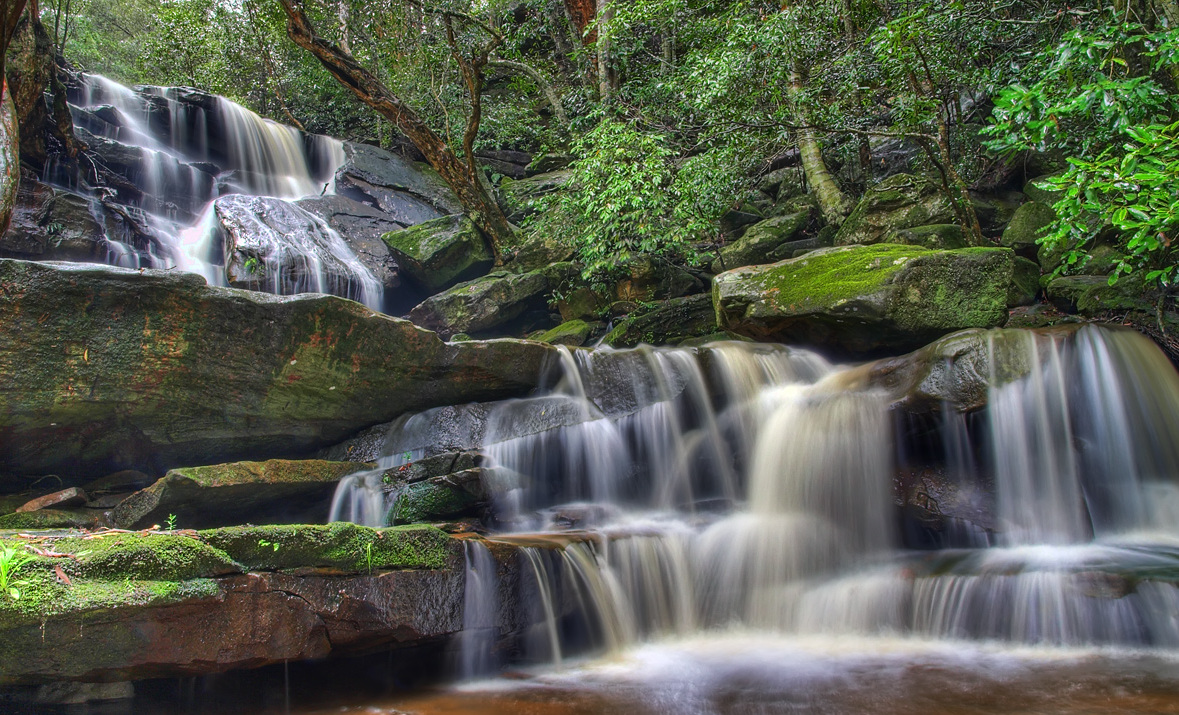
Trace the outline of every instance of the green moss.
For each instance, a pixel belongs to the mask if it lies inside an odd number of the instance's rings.
[[[815,251],[798,259],[777,264],[778,270],[764,272],[751,281],[773,304],[794,309],[804,309],[811,306],[832,306],[879,292],[911,259],[925,255],[933,255],[935,251],[916,247],[892,244],[878,244],[864,247]]]
[[[390,524],[412,524],[441,521],[446,519],[472,515],[478,508],[484,496],[444,478],[431,480],[410,485],[400,494],[389,515]]]
[[[229,527],[199,532],[199,537],[207,543],[225,551],[238,561],[255,570],[288,569],[303,567],[329,568],[355,573],[384,569],[436,569],[444,567],[450,552],[450,538],[443,532],[430,526],[421,526],[374,529],[343,522],[336,522],[328,525],[255,526]]]
[[[430,291],[441,290],[460,281],[480,274],[492,265],[493,258],[479,230],[471,220],[465,216],[458,214],[424,222],[408,228],[384,234],[382,238],[404,271],[418,284]]]
[[[92,527],[96,525],[97,516],[83,511],[69,510],[42,509],[36,511],[6,514],[0,517],[0,529],[28,530],[35,529],[72,528]]]
[[[541,342],[560,345],[579,346],[584,345],[592,330],[591,326],[583,320],[575,319],[562,324],[538,335],[535,339]]]
[[[343,477],[358,471],[375,468],[375,464],[368,463],[338,462],[322,460],[287,460],[276,459],[263,462],[238,462],[171,470],[165,478],[187,479],[202,487],[215,487],[264,483],[302,483],[335,482]]]
[[[173,534],[110,533],[100,537],[77,537],[60,539],[53,542],[54,551],[74,555],[68,571],[87,578],[122,578],[176,581],[242,572],[243,568],[224,552],[191,537]]]

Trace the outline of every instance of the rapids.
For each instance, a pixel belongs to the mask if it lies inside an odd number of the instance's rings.
[[[727,705],[691,672],[719,670],[750,681],[757,698],[791,690],[823,694],[861,670],[869,675],[844,700],[871,699],[870,683],[935,662],[940,669],[972,652],[988,667],[964,676],[962,688],[986,688],[996,669],[1044,670],[1046,679],[1066,679],[1060,664],[1106,659],[1116,671],[1132,652],[1174,675],[1179,637],[1179,375],[1152,342],[1134,332],[1089,326],[1070,332],[991,331],[986,408],[960,415],[947,402],[917,437],[897,395],[863,385],[854,366],[835,365],[808,351],[766,344],[718,343],[699,348],[567,351],[546,377],[544,394],[494,405],[487,416],[480,441],[491,499],[486,543],[516,546],[523,574],[517,595],[532,615],[510,656],[493,649],[488,623],[500,592],[487,582],[495,573],[483,547],[470,543],[460,675],[489,675],[505,667],[535,667],[534,686],[596,699],[607,682],[609,707],[658,712],[792,712],[789,699],[763,708]],[[961,497],[981,506],[978,520],[944,519],[932,542],[913,539],[894,479],[910,469],[940,469]],[[364,474],[341,483],[331,516],[380,525],[401,494]],[[385,444],[400,444],[428,414],[396,422]],[[471,688],[494,701],[497,686],[483,683],[451,695],[436,711],[448,712]],[[545,429],[520,429],[522,421],[560,409],[564,416]],[[387,453],[382,468],[422,458],[425,450]],[[836,674],[814,675],[826,663]]]

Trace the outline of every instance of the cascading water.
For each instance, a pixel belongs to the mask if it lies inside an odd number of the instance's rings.
[[[898,428],[896,394],[864,384],[861,370],[831,365],[812,353],[778,346],[724,343],[692,349],[566,351],[548,380],[548,394],[491,408],[482,437],[484,468],[501,476],[485,481],[498,531],[486,538],[517,547],[533,625],[521,634],[524,660],[558,662],[580,653],[619,652],[645,643],[739,632],[797,638],[905,638],[937,643],[950,639],[1042,646],[1179,647],[1179,376],[1152,342],[1133,332],[1088,326],[1069,332],[991,331],[986,338],[990,369],[984,410],[960,415],[947,403],[930,419],[934,448],[915,449]],[[964,529],[945,518],[942,548],[908,544],[893,481],[916,460],[936,466],[962,495],[986,492],[993,514]],[[559,408],[566,412],[547,429],[521,429],[522,415],[551,415]],[[467,586],[467,609],[473,615],[487,612],[478,587]]]
[[[174,268],[202,274],[211,285],[231,285],[277,293],[326,292],[357,300],[378,311],[383,303],[383,286],[342,238],[319,217],[294,204],[293,199],[334,193],[334,172],[346,161],[342,143],[332,138],[307,134],[262,118],[229,100],[183,88],[144,87],[133,90],[100,76],[86,75],[72,97],[72,108],[81,138],[98,150],[96,161],[118,162],[108,168],[130,182],[119,188],[119,202],[149,234],[147,241],[108,234],[108,262],[129,267]],[[61,183],[69,180],[51,163],[44,180]]]

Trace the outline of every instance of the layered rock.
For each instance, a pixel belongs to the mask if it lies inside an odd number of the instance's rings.
[[[716,276],[713,298],[720,327],[751,337],[825,347],[838,352],[860,354],[885,349],[914,348],[947,333],[969,327],[996,327],[1006,320],[1008,292],[1013,276],[1013,253],[1008,249],[973,248],[954,251],[936,251],[904,246],[883,244],[825,249],[771,265],[741,268]]]
[[[808,207],[802,210],[764,220],[749,227],[739,239],[721,248],[718,257],[711,266],[714,273],[745,266],[766,263],[792,256],[775,256],[775,252],[783,245],[795,239],[811,218],[812,211]]]
[[[836,246],[881,243],[892,232],[928,225],[954,223],[956,219],[952,206],[938,183],[926,176],[910,174],[895,174],[867,191],[839,229],[834,240]]]
[[[678,343],[686,339],[713,334],[717,331],[716,314],[711,298],[707,293],[665,301],[649,311],[631,315],[623,320],[603,338],[603,343],[615,347],[633,347],[643,343],[654,345],[668,345]]]
[[[477,334],[503,328],[531,312],[535,312],[547,319],[547,294],[575,270],[568,264],[559,264],[548,269],[519,274],[504,272],[496,272],[474,280],[459,284],[422,302],[409,313],[409,318],[415,323],[449,337],[459,333]]]
[[[300,455],[338,441],[364,427],[433,406],[522,394],[533,387],[552,348],[541,343],[501,341],[449,344],[409,323],[377,314],[356,303],[329,296],[282,297],[206,286],[197,275],[4,260],[0,262],[0,373],[0,461],[4,469],[26,474],[53,473],[92,477],[128,468],[158,473],[172,467]]]
[[[408,277],[430,294],[484,274],[493,264],[493,257],[480,231],[467,216],[455,215],[436,219],[408,228],[383,234],[382,240]]]
[[[345,476],[374,465],[316,460],[269,460],[265,462],[242,462],[171,470],[153,485],[122,500],[114,510],[113,521],[124,528],[142,528],[166,523],[173,519],[185,528],[206,528],[244,523],[317,523],[326,517],[326,508],[339,480]]]

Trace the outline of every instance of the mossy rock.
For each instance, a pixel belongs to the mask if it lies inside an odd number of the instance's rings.
[[[164,533],[108,533],[100,537],[88,536],[62,539],[53,542],[54,552],[74,555],[75,573],[85,578],[114,580],[125,579],[164,581],[179,581],[244,572],[243,567],[224,552],[190,536]]]
[[[459,333],[484,334],[509,324],[529,311],[546,309],[548,293],[566,278],[577,272],[570,264],[558,264],[544,269],[521,274],[498,272],[458,285],[423,302],[410,311],[409,317],[413,322],[447,336]]]
[[[1040,279],[1041,275],[1039,265],[1035,262],[1016,255],[1013,266],[1013,276],[1008,297],[1008,307],[1026,306],[1034,302],[1036,297],[1040,290]]]
[[[398,569],[444,569],[453,550],[452,541],[443,531],[425,525],[375,529],[345,522],[323,525],[238,526],[202,531],[197,535],[203,542],[223,551],[251,570],[280,570],[302,568],[325,568],[347,573],[370,573],[377,570]]]
[[[430,293],[436,292],[485,273],[493,264],[493,257],[480,231],[470,219],[461,214],[436,219],[384,234],[382,238],[403,272],[418,285]]]
[[[594,325],[578,319],[565,322],[552,329],[543,332],[534,338],[538,341],[556,345],[577,346],[583,346],[594,331]]]
[[[359,471],[376,468],[374,464],[317,460],[270,460],[265,462],[240,462],[172,470],[150,487],[128,497],[115,508],[113,516],[116,523],[126,528],[139,528],[166,523],[170,515],[175,515],[177,524],[186,528],[206,528],[242,523],[300,523],[323,519],[325,507],[341,478]]]
[[[953,223],[955,219],[953,208],[938,182],[926,176],[910,174],[895,174],[869,189],[840,227],[834,239],[835,246],[880,244],[891,232],[922,226]]]
[[[881,244],[820,249],[799,258],[768,265],[738,269],[716,276],[712,295],[720,327],[758,339],[805,343],[852,355],[887,349],[916,348],[946,333],[970,327],[996,327],[1006,319],[1009,287],[1013,279],[1013,252],[1003,248],[971,248],[952,251],[938,251],[902,245]]]
[[[720,249],[718,258],[713,262],[711,268],[714,273],[719,273],[729,269],[769,262],[772,254],[779,246],[795,238],[808,223],[813,213],[807,209],[784,215],[769,218],[749,227],[741,237]]]
[[[474,468],[408,485],[398,496],[389,513],[389,524],[414,524],[440,521],[464,517],[479,517],[487,506],[488,496],[483,482],[485,469]]]
[[[498,188],[504,210],[510,221],[517,223],[539,212],[543,207],[547,197],[562,190],[567,184],[573,173],[571,169],[560,169],[517,180],[504,180]]]
[[[1048,205],[1035,200],[1019,206],[1003,233],[1000,242],[1002,246],[1033,255],[1036,250],[1037,240],[1043,236],[1044,229],[1057,219],[1056,212]]]
[[[674,345],[687,339],[715,333],[717,329],[715,312],[710,295],[701,294],[682,298],[672,299],[656,305],[653,309],[629,316],[623,320],[603,338],[602,343],[614,347],[633,347],[640,344],[659,345]]]
[[[1049,281],[1045,290],[1047,296],[1059,309],[1092,317],[1111,311],[1137,311],[1155,313],[1154,303],[1145,297],[1146,288],[1141,274],[1132,274],[1120,278],[1112,287],[1106,277],[1085,275],[1056,277]]]
[[[1059,173],[1051,173],[1034,177],[1026,182],[1023,188],[1023,192],[1030,200],[1050,206],[1055,203],[1063,197],[1063,192],[1055,190],[1049,187],[1040,186],[1047,180],[1060,175]]]
[[[49,509],[41,509],[35,511],[6,514],[0,517],[0,530],[9,529],[29,530],[34,529],[80,528],[91,528],[98,525],[99,518],[98,514],[82,509],[65,510]]]
[[[509,251],[512,255],[510,262],[505,266],[506,270],[516,273],[524,273],[541,269],[552,264],[573,260],[575,250],[564,238],[545,235],[534,232],[524,236],[519,243]]]
[[[563,320],[567,321],[579,319],[597,318],[607,309],[611,301],[609,297],[586,285],[574,284],[571,290],[564,291],[555,301],[555,305]],[[558,286],[558,290],[564,290],[566,286]]]
[[[173,271],[124,269],[84,264],[52,264],[0,259],[0,390],[6,405],[0,413],[0,469],[21,475],[68,474],[66,487],[126,468],[159,475],[174,467],[307,453],[338,442],[365,427],[434,406],[523,395],[532,390],[553,347],[532,342],[445,343],[435,334],[342,298],[313,294],[280,296],[207,286],[201,276]]]
[[[891,231],[884,236],[883,243],[889,243],[916,246],[932,249],[949,250],[964,248],[968,245],[960,225],[954,224],[934,224]]]

